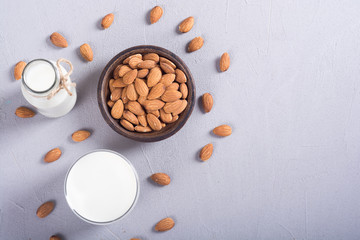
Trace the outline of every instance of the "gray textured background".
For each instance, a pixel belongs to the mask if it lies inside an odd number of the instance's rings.
[[[359,86],[360,64],[360,0],[308,0],[288,1],[284,0],[168,1],[70,1],[26,1],[0,0],[0,76],[1,82],[0,133],[0,238],[6,240],[29,239],[43,240],[55,233],[61,233],[65,239],[128,239],[135,237],[148,239],[360,239],[359,165],[360,147],[360,97]],[[103,120],[97,106],[96,91],[98,78],[106,63],[119,52],[129,47],[142,44],[153,44],[169,49],[184,59],[195,77],[198,96],[211,91],[215,101],[213,111],[205,115],[197,104],[189,121],[179,133],[165,141],[147,144],[134,142],[116,134]],[[94,226],[81,221],[69,210],[63,194],[63,182],[66,171],[79,156],[98,148],[108,148],[119,152],[129,158],[137,170],[141,181],[141,194],[136,208],[125,219],[108,226]],[[78,85],[78,102],[71,113],[59,119],[47,119],[38,114],[33,119],[20,119],[13,114],[16,108],[27,104],[20,92],[20,83],[12,78],[12,67],[20,60],[28,61],[37,58],[56,59],[64,57],[72,61],[75,67],[73,79]],[[174,229],[165,233],[157,233],[152,230],[157,221],[169,215],[177,221]],[[171,185],[164,187],[155,186],[147,179],[151,174],[159,171],[168,173],[172,178]],[[46,200],[56,200],[56,209],[45,219],[38,219],[35,214],[37,207]],[[233,135],[223,139],[212,137],[210,130],[223,122],[233,126]],[[69,47],[65,49],[54,48],[47,38],[54,31],[60,32],[68,39]],[[217,60],[225,50],[230,53],[232,64],[228,72],[219,74],[216,69]],[[149,11],[157,3],[165,9],[162,19],[154,25],[148,25],[146,17]],[[213,156],[206,164],[197,159],[199,148],[212,141],[215,148]],[[94,49],[94,61],[86,64],[79,56],[79,45],[88,42]],[[190,54],[185,52],[185,45],[195,36],[202,36],[206,42],[201,50]],[[71,132],[87,127],[93,131],[91,138],[81,143],[71,142]],[[47,151],[58,146],[64,151],[61,160],[46,165],[42,159]],[[176,31],[179,22],[190,15],[195,17],[195,27],[188,33],[179,35]],[[115,12],[115,21],[109,30],[100,30],[100,19],[109,12]]]

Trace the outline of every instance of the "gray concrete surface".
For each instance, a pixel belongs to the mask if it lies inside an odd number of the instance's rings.
[[[48,239],[51,234],[60,233],[66,239],[129,239],[133,237],[144,239],[312,239],[360,239],[359,165],[360,149],[360,94],[359,90],[360,62],[360,2],[355,0],[297,0],[291,1],[279,0],[173,1],[91,1],[0,0],[0,95],[1,99],[0,114],[0,239],[8,240],[27,239],[37,240]],[[121,137],[105,124],[98,109],[96,95],[97,81],[104,66],[117,53],[129,47],[142,44],[153,44],[169,49],[184,59],[195,77],[198,96],[208,91],[213,94],[215,102],[212,113],[204,114],[197,104],[189,121],[181,131],[169,139],[156,143],[138,143]],[[67,206],[63,193],[63,182],[66,171],[79,156],[98,148],[112,149],[128,157],[138,171],[141,183],[141,194],[135,210],[123,220],[108,226],[93,226],[78,219]],[[75,69],[73,79],[78,85],[78,101],[72,112],[60,119],[48,119],[38,115],[31,119],[20,119],[13,114],[16,108],[27,104],[20,91],[20,83],[12,78],[12,67],[20,60],[28,61],[37,58],[57,59],[63,56],[73,62]],[[154,172],[167,172],[172,178],[172,183],[165,187],[154,186],[147,178]],[[37,207],[46,200],[56,200],[56,209],[45,219],[38,219],[35,214]],[[176,226],[169,232],[157,233],[152,230],[157,221],[168,216],[174,217]],[[233,135],[223,139],[212,137],[210,130],[223,122],[233,126]],[[53,31],[61,32],[68,40],[70,46],[65,49],[54,48],[47,39]],[[220,74],[216,68],[217,60],[225,50],[230,53],[232,64],[228,72]],[[212,141],[215,148],[213,157],[205,164],[197,159],[200,147]],[[149,25],[146,18],[150,9],[157,4],[164,8],[164,15],[156,25]],[[185,52],[185,45],[195,36],[202,36],[205,40],[204,48],[191,54]],[[71,132],[83,128],[92,129],[92,137],[81,143],[73,143],[70,138]],[[86,42],[94,48],[94,61],[86,64],[79,56],[79,46]],[[181,34],[175,32],[179,22],[190,15],[195,17],[195,26],[189,33]],[[41,160],[47,151],[58,146],[64,151],[60,161],[48,164]],[[115,21],[109,30],[100,30],[100,19],[109,12],[115,12]]]

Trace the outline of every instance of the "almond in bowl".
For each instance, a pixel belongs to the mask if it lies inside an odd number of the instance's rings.
[[[162,140],[176,133],[185,123],[189,117],[194,107],[195,89],[191,73],[186,65],[179,57],[167,50],[156,46],[138,46],[123,51],[113,58],[105,68],[100,78],[98,89],[98,96],[99,106],[103,116],[107,123],[117,132],[129,138],[139,141],[157,141]]]

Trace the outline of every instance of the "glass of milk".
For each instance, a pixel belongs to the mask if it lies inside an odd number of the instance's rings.
[[[68,88],[72,94],[71,97],[66,90],[62,89],[49,99],[47,97],[53,90],[58,88],[60,81],[60,74],[55,62],[42,59],[35,59],[27,64],[23,71],[21,88],[24,98],[39,111],[38,112],[47,117],[60,117],[71,111],[75,104],[77,98],[76,89],[73,85]],[[66,69],[60,65],[63,74],[67,73]]]
[[[130,212],[136,204],[140,190],[138,177],[134,168],[128,160],[123,156],[116,152],[108,150],[96,150],[85,155],[80,158],[70,167],[65,180],[65,196],[69,206],[76,215],[85,221],[93,224],[102,225],[109,224],[122,218]]]

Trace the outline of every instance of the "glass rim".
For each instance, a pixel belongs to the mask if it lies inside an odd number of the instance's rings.
[[[107,149],[96,149],[85,154],[78,158],[69,168],[65,177],[64,186],[64,193],[67,204],[74,214],[82,220],[89,223],[96,225],[107,225],[117,221],[123,218],[129,214],[135,206],[138,200],[140,192],[140,189],[139,178],[136,170],[130,161],[125,157],[121,154],[115,151]],[[70,205],[68,200],[67,195],[66,187],[69,174],[72,169],[79,160],[86,156],[96,152],[109,152],[117,155],[124,159],[129,165],[131,168],[135,176],[136,182],[136,195],[131,206],[130,207],[124,214],[117,218],[109,221],[103,222],[99,222],[88,219],[83,216],[77,212]]]
[[[46,59],[40,58],[38,59],[31,60],[29,63],[27,63],[22,73],[22,82],[26,89],[33,93],[38,94],[43,94],[49,92],[55,85],[59,76],[58,70],[54,64],[50,61]],[[37,61],[42,61],[46,62],[50,64],[54,70],[55,74],[55,78],[53,84],[47,89],[43,91],[36,91],[29,87],[26,83],[25,79],[25,75],[26,69],[33,63]]]

